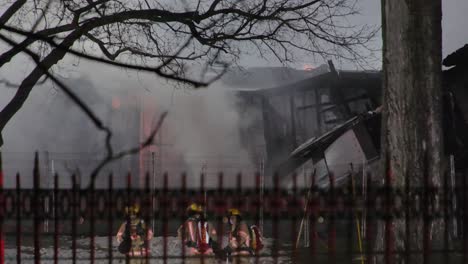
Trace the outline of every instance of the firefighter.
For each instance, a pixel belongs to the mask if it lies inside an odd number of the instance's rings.
[[[153,232],[147,225],[144,220],[140,216],[140,207],[138,204],[134,204],[134,205],[126,207],[125,211],[127,219],[120,227],[116,236],[117,240],[119,244],[118,249],[120,253],[125,254],[131,257],[146,256],[149,252],[149,243],[153,236]]]
[[[185,222],[180,226],[177,232],[178,233],[178,237],[182,240],[186,247],[186,253],[191,256],[202,255],[213,255],[213,248],[217,245],[216,241],[217,237],[216,231],[212,224],[208,222],[205,218],[202,205],[193,203],[188,206],[186,210],[187,214],[187,218]]]
[[[242,219],[241,214],[239,210],[235,208],[228,209],[227,220],[230,227],[229,237],[229,241],[228,245],[223,250],[229,255],[241,255],[245,256],[254,254],[251,245],[251,240],[249,227]]]

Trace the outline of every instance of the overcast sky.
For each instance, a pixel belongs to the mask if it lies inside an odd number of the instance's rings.
[[[466,16],[468,13],[468,0],[442,0],[443,6],[443,57],[468,43],[468,20]],[[360,25],[366,24],[371,25],[380,26],[381,22],[381,17],[380,0],[358,0],[359,4],[358,8],[361,10],[361,14],[350,19],[350,22]],[[266,61],[250,54],[241,58],[241,65],[247,67],[252,66],[256,67],[261,66],[281,66],[278,62],[273,59]],[[23,76],[28,73],[30,69],[24,68],[21,62],[12,67],[4,68],[1,70],[3,74],[8,73],[8,75],[18,75]],[[301,56],[297,59],[297,63],[291,66],[297,68],[301,68],[306,64],[310,64],[317,66],[324,61],[316,61],[311,57]],[[380,34],[376,36],[373,44],[374,48],[381,49],[381,41]],[[343,63],[340,68],[352,68],[356,66],[349,63]],[[380,60],[373,62],[370,66],[380,68]],[[73,71],[82,71],[74,67]],[[0,45],[0,49],[5,46]],[[61,66],[65,65],[62,61]],[[376,56],[380,56],[379,52]],[[101,65],[98,66],[101,70]]]
[[[459,48],[468,43],[468,0],[442,0],[443,6],[443,55],[444,57]],[[380,0],[359,0],[359,8],[361,11],[361,16],[354,17],[351,21],[357,24],[381,25],[381,9]],[[245,65],[258,66],[263,66],[268,63],[260,59],[252,57],[247,57],[242,59]],[[378,35],[374,42],[375,47],[380,49],[382,44],[381,35]],[[297,64],[296,67],[301,67],[301,63],[314,63],[311,58],[305,58],[303,62]],[[348,68],[353,68],[354,66],[348,63],[347,63],[341,67]],[[380,60],[376,65],[375,63],[371,66],[380,67]],[[316,64],[320,64],[320,62],[315,62]]]

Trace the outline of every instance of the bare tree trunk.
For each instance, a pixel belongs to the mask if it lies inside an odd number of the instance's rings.
[[[14,96],[10,101],[0,112],[0,134],[6,125],[20,108],[21,108],[28,97],[31,91],[41,77],[45,74],[45,70],[48,70],[54,65],[58,62],[66,55],[67,51],[73,44],[81,35],[81,31],[77,30],[68,35],[61,44],[61,48],[56,48],[51,51],[41,62],[41,66],[37,65],[34,69],[22,82],[18,88]],[[0,135],[0,147],[4,144],[1,136]],[[19,49],[22,47],[14,47]]]
[[[8,22],[8,21],[26,2],[26,0],[16,0],[0,17],[0,26],[3,25]]]
[[[383,85],[384,89],[384,101],[382,125],[382,156],[383,171],[386,175],[386,183],[403,190],[408,200],[414,202],[414,197],[410,197],[411,191],[414,187],[441,186],[442,172],[442,127],[441,123],[442,101],[441,74],[441,0],[382,0],[384,47],[383,63],[384,71]],[[431,220],[429,213],[433,201],[423,193],[420,198],[422,209],[427,212],[415,218],[409,215],[409,211],[403,212],[405,217],[401,220],[388,221],[382,231],[393,239],[383,240],[384,248],[391,262],[406,263],[429,263],[428,253],[440,230],[440,223]],[[391,254],[392,250],[399,250],[401,254]]]
[[[382,161],[387,183],[395,187],[405,190],[407,201],[414,201],[410,195],[413,188],[418,187],[441,186],[442,146],[441,114],[442,106],[441,71],[441,1],[409,0],[389,0],[383,2],[384,22],[383,28],[384,36],[384,99]],[[432,244],[431,238],[437,237],[440,229],[437,222],[432,222],[428,214],[430,201],[423,193],[420,199],[424,213],[421,217],[414,218],[406,211],[404,220],[387,221],[384,233],[396,240],[387,239],[384,244],[390,261],[394,260],[400,263],[428,263],[428,253]],[[406,254],[390,254],[395,249]],[[425,252],[414,254],[410,252]]]

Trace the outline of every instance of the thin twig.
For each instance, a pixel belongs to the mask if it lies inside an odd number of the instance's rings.
[[[35,62],[37,66],[43,70],[45,75],[56,84],[60,89],[66,93],[73,102],[77,104],[82,111],[88,116],[98,129],[105,132],[106,136],[105,142],[107,151],[107,155],[93,171],[91,175],[90,183],[89,187],[91,188],[95,185],[95,181],[98,176],[100,171],[109,163],[129,155],[136,154],[141,150],[151,145],[164,120],[167,115],[167,111],[162,113],[155,127],[146,140],[137,147],[131,148],[127,150],[119,152],[114,155],[111,143],[112,135],[112,131],[106,126],[103,123],[81,99],[75,94],[62,82],[58,79],[45,68],[40,60],[38,55],[26,48],[24,52]],[[12,46],[17,45],[16,42],[1,34],[0,35],[0,39]]]

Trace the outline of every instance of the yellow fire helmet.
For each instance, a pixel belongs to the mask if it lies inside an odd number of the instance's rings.
[[[140,211],[140,206],[137,204],[132,205],[134,206],[126,206],[125,209],[126,214],[135,214],[135,215],[139,213]]]
[[[193,203],[191,204],[187,207],[187,211],[193,211],[191,212],[201,213],[203,212],[203,208],[202,205],[200,205],[196,203]]]
[[[229,217],[230,216],[241,216],[241,215],[240,211],[236,208],[232,208],[228,210]]]

